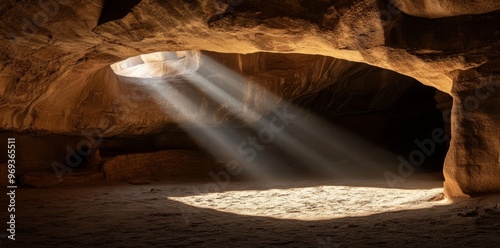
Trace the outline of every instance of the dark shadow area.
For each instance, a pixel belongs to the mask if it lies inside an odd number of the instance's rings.
[[[178,149],[187,150],[200,150],[200,148],[194,140],[180,128],[176,128],[174,129],[170,129],[160,133],[148,135],[142,135],[135,137],[116,137],[104,138],[100,150],[101,156],[106,157],[111,157],[125,154],[142,153],[155,152],[163,150],[174,150]]]
[[[437,142],[432,141],[435,132],[442,133],[446,131],[442,112],[437,108],[438,104],[435,99],[437,93],[436,89],[422,84],[414,79],[389,71],[384,71],[387,78],[378,78],[376,74],[370,75],[370,71],[358,72],[366,81],[353,80],[332,85],[317,93],[303,96],[293,101],[298,105],[327,120],[332,126],[336,126],[381,148],[393,154],[395,158],[401,156],[410,161],[421,171],[440,172],[443,167],[445,157],[448,150],[449,142],[444,140]],[[385,86],[375,86],[385,80]],[[370,70],[383,71],[379,67]],[[425,156],[419,156],[422,152]]]
[[[124,17],[130,12],[132,8],[141,2],[143,0],[105,0],[101,14],[98,21],[98,26],[107,22],[108,22],[120,19]]]
[[[397,156],[401,156],[410,161],[413,152],[420,151],[426,156],[417,158],[419,170],[437,172],[442,170],[449,143],[445,141],[439,143],[432,141],[433,133],[437,131],[444,132],[444,124],[442,114],[437,108],[437,104],[434,98],[437,89],[423,85],[415,80],[409,79],[409,83],[405,86],[406,82],[400,82],[388,89],[382,90],[374,96],[368,96],[364,93],[340,96],[345,99],[342,104],[343,109],[337,109],[337,114],[327,117],[332,124],[337,125],[367,140],[373,144],[381,147],[391,152]],[[393,96],[380,99],[378,95],[390,94],[388,92],[402,90],[403,92]],[[353,104],[363,106],[362,111],[356,112]],[[367,103],[366,99],[373,99]],[[327,96],[328,92],[322,92]],[[393,101],[388,103],[383,101]]]
[[[482,48],[483,44],[492,44],[498,41],[500,37],[496,23],[500,23],[500,10],[494,12],[478,15],[461,16],[431,19],[411,16],[402,12],[390,15],[388,22],[384,27],[385,31],[385,45],[390,47],[403,48],[414,54],[425,56],[441,56],[449,54],[455,54]],[[387,6],[387,2],[382,1],[378,3],[380,11],[388,11]]]
[[[257,18],[260,19],[268,19],[282,17],[297,18],[301,18],[312,22],[318,24],[323,20],[323,16],[328,12],[329,8],[334,1],[322,0],[313,5],[307,3],[310,3],[304,0],[290,1],[283,1],[273,0],[269,1],[261,0],[255,1],[241,1],[241,4],[235,7],[236,11],[252,13],[258,13]]]

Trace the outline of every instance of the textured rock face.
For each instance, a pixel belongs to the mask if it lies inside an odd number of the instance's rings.
[[[211,171],[223,170],[223,166],[218,164],[204,153],[195,151],[183,150],[171,150],[153,153],[133,154],[118,156],[107,161],[103,165],[103,169],[106,179],[110,181],[121,181],[142,179],[145,180],[155,180],[179,178],[185,180],[190,177],[197,178],[204,176],[208,177]]]
[[[235,1],[183,0],[161,1],[157,0],[125,1],[123,5],[102,1],[76,2],[59,0],[41,1],[32,0],[13,4],[7,1],[0,3],[1,20],[0,69],[0,129],[12,131],[33,131],[50,133],[79,134],[83,131],[96,128],[106,131],[106,136],[156,133],[169,124],[185,121],[177,116],[159,115],[164,111],[134,84],[126,84],[108,66],[123,59],[153,52],[165,51],[202,50],[227,53],[251,53],[258,52],[295,53],[289,56],[271,55],[261,53],[248,55],[219,55],[211,53],[205,54],[245,75],[278,95],[277,102],[283,99],[297,101],[303,96],[316,94],[325,88],[353,78],[348,74],[354,70],[366,71],[368,66],[337,60],[342,59],[393,70],[454,96],[454,108],[452,112],[451,147],[445,166],[446,186],[448,197],[498,190],[500,169],[495,134],[498,109],[495,91],[485,98],[489,86],[498,85],[499,35],[500,14],[498,1],[440,1],[394,1],[396,8],[387,1],[375,0],[302,1],[254,0]],[[480,106],[467,113],[461,111],[471,100],[467,97],[478,90]],[[232,117],[220,111],[209,118],[214,124],[230,121]],[[251,95],[257,91],[247,86],[245,93]],[[217,109],[216,105],[199,105],[210,110]],[[296,54],[322,55],[335,58],[304,56]],[[245,103],[250,105],[259,99],[247,99]],[[371,74],[382,77],[387,72]],[[191,92],[195,97],[200,92]]]
[[[102,136],[136,135],[159,132],[168,124],[193,121],[204,122],[213,125],[230,122],[239,116],[256,120],[262,116],[251,116],[250,111],[264,114],[283,100],[299,103],[308,97],[312,98],[330,86],[335,85],[330,91],[336,91],[338,96],[347,93],[354,93],[359,101],[368,101],[365,106],[358,103],[359,109],[352,108],[347,111],[386,110],[415,81],[400,74],[367,65],[321,56],[293,54],[278,54],[258,53],[245,55],[239,54],[224,54],[209,52],[195,52],[198,54],[189,65],[182,65],[182,68],[198,69],[198,73],[208,78],[214,86],[219,86],[224,90],[228,89],[225,85],[235,84],[219,71],[220,68],[227,68],[243,76],[239,86],[241,91],[233,96],[244,104],[231,115],[222,106],[226,105],[232,100],[226,97],[219,102],[210,99],[203,91],[210,90],[208,85],[193,85],[186,72],[158,71],[165,74],[167,78],[130,78],[117,75],[109,67],[105,67],[80,80],[60,82],[62,86],[50,89],[36,88],[34,93],[26,96],[40,95],[39,99],[34,99],[23,114],[21,106],[8,102],[20,96],[14,92],[6,96],[3,110],[3,128],[13,130],[60,133],[65,134],[85,134],[94,129],[102,130]],[[180,92],[194,104],[195,112],[191,118],[165,111],[156,96],[159,91],[164,92],[162,97],[173,98]],[[321,102],[336,101],[330,105],[332,116],[340,105],[348,99],[323,94],[325,99],[317,104],[326,105]],[[270,96],[259,93],[264,89],[275,95],[274,99],[263,99]],[[167,108],[174,108],[173,103],[167,103]],[[151,62],[139,66],[153,66]],[[155,84],[160,85],[154,88],[146,87]],[[134,65],[128,60],[122,63]],[[117,73],[125,73],[130,67]],[[317,110],[324,107],[318,105]],[[135,74],[131,76],[142,76]]]
[[[474,1],[460,0],[440,0],[442,1],[430,0],[417,1],[407,0],[394,0],[394,5],[406,13],[415,16],[430,18],[438,18],[462,15],[482,14],[498,10],[500,10],[500,2],[488,0],[478,0]]]
[[[452,137],[449,154],[445,162],[444,172],[447,179],[445,186],[445,191],[448,196],[462,196],[466,194],[477,194],[489,192],[498,192],[500,188],[498,181],[500,174],[500,155],[499,148],[500,142],[497,132],[500,119],[498,109],[499,75],[494,72],[499,64],[490,64],[478,68],[457,73],[453,91],[455,97],[452,115]]]

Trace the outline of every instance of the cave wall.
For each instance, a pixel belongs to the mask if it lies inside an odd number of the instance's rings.
[[[473,2],[465,0],[443,0],[439,1],[425,0],[419,2],[408,0],[395,0],[394,3],[397,7],[409,15],[430,18],[438,18],[463,15],[478,14],[482,14],[498,10],[500,10],[500,4],[498,1],[482,0],[477,0]]]
[[[453,90],[454,97],[452,115],[452,136],[449,153],[445,162],[444,173],[447,179],[445,186],[445,191],[448,196],[456,197],[496,192],[500,191],[499,178],[500,157],[499,148],[500,141],[498,135],[499,111],[498,107],[499,99],[498,90],[500,78],[498,63],[493,63],[469,70],[456,72],[456,78]]]
[[[73,134],[91,128],[121,127],[108,135],[138,132],[153,132],[166,123],[176,121],[169,118],[147,117],[159,112],[152,107],[140,114],[123,118],[123,108],[111,103],[128,91],[127,97],[143,97],[130,94],[138,92],[118,83],[108,65],[126,58],[156,51],[206,50],[228,53],[267,52],[313,54],[360,62],[395,71],[453,95],[450,152],[445,163],[446,189],[447,195],[452,197],[484,192],[499,191],[497,157],[495,132],[497,111],[496,92],[481,102],[480,106],[465,114],[460,110],[467,105],[469,93],[478,91],[482,99],[486,78],[491,86],[498,85],[499,35],[499,9],[497,1],[488,0],[469,2],[465,5],[463,1],[424,1],[420,3],[404,0],[387,1],[379,0],[346,0],[309,2],[300,0],[286,1],[241,1],[228,8],[227,2],[202,0],[188,1],[175,0],[171,1],[143,0],[117,17],[106,16],[104,1],[75,2],[62,0],[40,1],[31,0],[13,3],[0,2],[1,19],[0,66],[0,129],[19,132],[26,131]],[[321,79],[316,77],[318,86],[301,87],[301,95],[320,88]],[[127,121],[137,128],[125,128]]]

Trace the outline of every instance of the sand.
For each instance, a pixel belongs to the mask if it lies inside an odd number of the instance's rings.
[[[218,188],[220,192],[204,191],[209,182],[186,183],[176,182],[156,182],[145,185],[132,185],[127,183],[43,189],[33,188],[20,188],[17,193],[17,234],[14,242],[2,238],[1,247],[497,247],[500,237],[500,195],[491,195],[452,202],[442,199],[442,181],[428,175],[422,176],[416,175],[396,189],[388,188],[383,180],[336,180],[318,179],[280,180],[273,182],[231,182]]]

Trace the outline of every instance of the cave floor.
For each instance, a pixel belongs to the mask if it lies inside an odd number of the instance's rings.
[[[450,202],[442,199],[442,181],[433,174],[413,175],[396,189],[388,188],[384,180],[341,180],[311,179],[291,180],[285,179],[267,183],[242,181],[232,182],[215,187],[207,182],[185,183],[167,182],[154,182],[146,185],[116,184],[105,184],[40,189],[36,188],[21,188],[17,190],[16,241],[9,243],[8,247],[242,247],[455,247],[496,247],[500,239],[500,195],[493,195]]]

